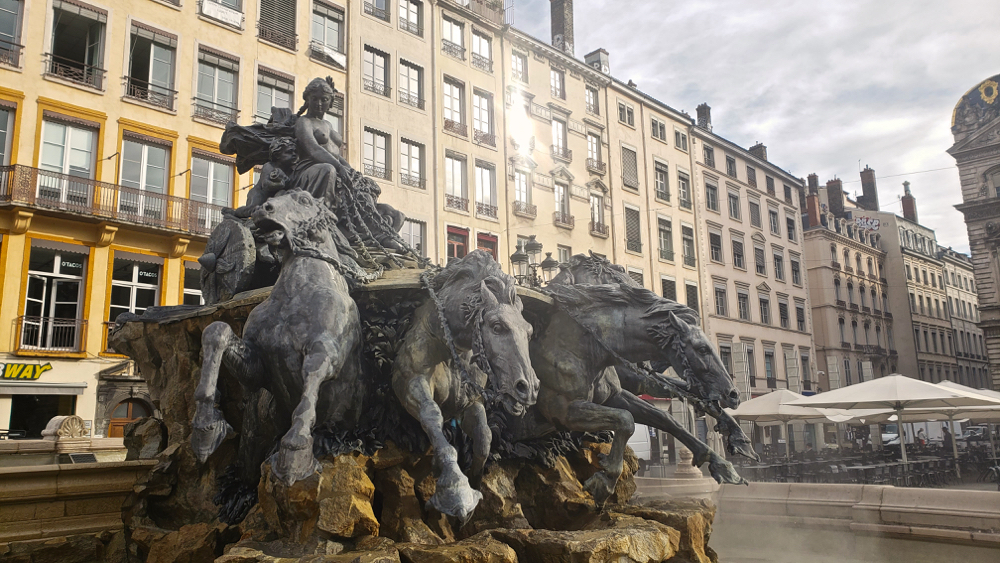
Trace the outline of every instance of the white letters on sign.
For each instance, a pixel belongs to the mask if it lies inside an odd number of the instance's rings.
[[[855,224],[858,229],[874,230],[872,231],[879,230],[880,224],[880,220],[876,218],[864,217],[855,217]]]

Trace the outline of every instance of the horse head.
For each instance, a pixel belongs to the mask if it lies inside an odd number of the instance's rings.
[[[292,248],[306,241],[321,245],[331,242],[329,234],[330,229],[335,228],[336,219],[322,201],[316,199],[308,192],[293,188],[269,199],[258,207],[251,215],[254,224],[266,243],[273,248]]]
[[[549,283],[596,285],[600,284],[621,283],[634,286],[638,285],[626,272],[622,266],[614,264],[605,258],[590,252],[589,255],[579,254],[572,256],[567,264],[560,264],[560,272]]]

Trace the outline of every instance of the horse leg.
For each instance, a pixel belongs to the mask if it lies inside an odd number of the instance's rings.
[[[613,492],[618,479],[622,471],[624,452],[629,438],[634,431],[634,423],[632,415],[626,410],[579,400],[575,400],[565,405],[563,414],[557,417],[557,423],[572,431],[595,432],[610,430],[615,432],[610,453],[605,456],[601,455],[599,464],[602,470],[596,473],[584,483],[584,489],[591,493],[597,505],[601,507]]]
[[[196,408],[192,423],[193,430],[191,438],[192,448],[199,462],[204,463],[233,429],[225,420],[223,415],[216,405],[218,375],[223,363],[245,388],[260,388],[260,366],[257,357],[242,339],[238,337],[229,325],[224,322],[218,321],[209,325],[204,331],[202,337],[203,361],[199,383],[195,391]]]
[[[427,503],[442,513],[459,518],[464,522],[469,518],[482,497],[481,493],[471,487],[467,478],[461,471],[457,462],[457,451],[447,440],[442,430],[444,422],[440,408],[435,402],[428,382],[418,375],[407,383],[401,400],[409,414],[420,421],[422,427],[429,438],[434,452],[434,472],[437,480],[434,494]]]
[[[628,391],[623,390],[606,400],[604,404],[626,410],[632,414],[635,422],[657,428],[667,432],[675,437],[693,453],[692,465],[698,467],[707,462],[712,475],[719,483],[742,484],[746,482],[736,472],[732,464],[720,456],[705,444],[675,421],[669,414],[640,399]]]
[[[488,425],[486,412],[483,403],[475,402],[462,413],[461,426],[463,432],[473,440],[473,461],[469,479],[471,487],[478,489],[480,485],[486,460],[489,454],[492,440],[492,433]]]

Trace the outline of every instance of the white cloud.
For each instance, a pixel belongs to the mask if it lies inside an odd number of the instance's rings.
[[[620,0],[575,0],[575,50],[578,58],[601,46],[610,52],[612,73],[622,81],[635,80],[641,89],[675,108],[691,112],[701,101],[710,103],[716,132],[745,147],[763,141],[773,162],[801,177],[816,171],[823,183],[836,175],[844,180],[847,191],[859,190],[858,165],[871,165],[879,178],[880,200],[885,210],[900,212],[901,183],[907,179],[917,200],[921,222],[936,230],[939,243],[968,252],[967,234],[961,214],[952,207],[961,201],[957,167],[945,150],[954,142],[950,132],[951,111],[961,95],[980,81],[1000,72],[995,57],[995,22],[1000,20],[1000,3],[977,0],[911,0],[904,2],[845,0],[779,0],[751,3],[740,0],[690,0],[683,2]],[[548,0],[515,0],[514,26],[542,40],[551,40]],[[919,171],[951,167],[943,171],[914,173]]]

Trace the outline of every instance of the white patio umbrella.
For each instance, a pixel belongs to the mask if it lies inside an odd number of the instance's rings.
[[[959,417],[987,423],[988,437],[992,456],[996,458],[996,449],[993,441],[992,422],[1000,422],[1000,406],[995,407],[971,408],[962,409],[960,413],[947,412],[942,414],[948,414],[949,421]],[[1000,392],[984,389],[979,390],[950,381],[946,380],[937,384],[952,389],[956,389],[989,397],[1000,400]],[[957,445],[956,440],[952,439],[956,463],[957,468]]]
[[[790,444],[788,432],[788,423],[795,420],[804,421],[825,421],[831,416],[844,416],[843,412],[831,410],[788,405],[793,401],[804,398],[804,396],[785,389],[779,389],[764,395],[751,399],[740,404],[737,409],[725,409],[733,418],[761,423],[778,423],[782,425],[786,443],[786,460],[790,458]]]
[[[944,408],[1000,406],[1000,399],[933,384],[898,374],[893,374],[888,376],[875,379],[793,401],[789,406],[844,409],[893,409],[901,421],[903,411],[909,409],[937,409]],[[904,467],[908,467],[905,443],[901,436],[901,450]]]

